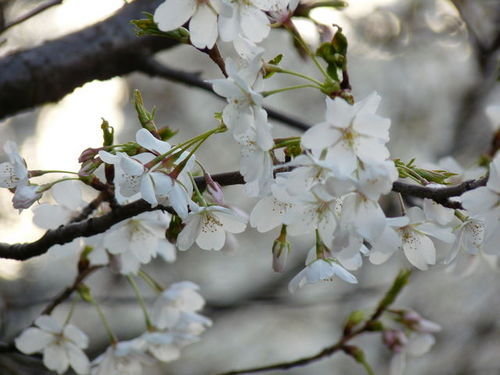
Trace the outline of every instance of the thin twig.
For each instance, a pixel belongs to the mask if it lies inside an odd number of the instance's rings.
[[[79,272],[75,278],[73,284],[65,289],[46,306],[40,315],[48,315],[60,304],[70,297],[74,291],[76,291],[80,284],[91,274],[98,269],[103,266],[91,266],[93,267],[88,266],[79,271]]]
[[[388,309],[402,289],[407,283],[411,272],[403,269],[399,274],[389,290],[380,301],[375,311],[368,320],[356,329],[349,329],[349,322],[346,323],[342,337],[335,343],[314,355],[306,357],[293,361],[276,363],[271,365],[250,368],[221,373],[217,375],[235,375],[257,373],[278,370],[285,370],[306,365],[321,359],[332,355],[341,350],[348,353],[348,349],[347,343],[356,337],[364,333],[369,333],[373,332],[373,327],[376,326],[378,320],[384,312]]]
[[[189,73],[184,71],[173,69],[160,63],[152,57],[147,57],[142,60],[141,71],[144,73],[153,77],[160,77],[172,81],[188,85],[190,87],[196,87],[209,92],[214,95],[222,99],[225,99],[216,94],[212,89],[212,86],[208,83],[200,79],[200,73]],[[281,112],[265,107],[264,108],[267,112],[269,117],[273,119],[281,122],[289,126],[302,131],[309,129],[311,125],[298,120]]]
[[[23,15],[17,19],[11,22],[6,24],[1,30],[0,28],[0,34],[4,32],[12,27],[24,22],[31,18],[35,16],[56,5],[62,4],[63,0],[50,0],[45,3],[40,5],[32,10]]]

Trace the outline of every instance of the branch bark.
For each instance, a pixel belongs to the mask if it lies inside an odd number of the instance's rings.
[[[58,101],[76,88],[95,79],[106,80],[116,76],[121,76],[139,69],[142,57],[152,55],[158,51],[171,48],[177,45],[176,41],[158,37],[137,37],[130,22],[133,19],[143,18],[142,12],[146,11],[153,12],[162,0],[138,0],[124,6],[112,16],[103,21],[82,30],[45,43],[35,48],[15,52],[0,59],[0,119],[45,103]]]

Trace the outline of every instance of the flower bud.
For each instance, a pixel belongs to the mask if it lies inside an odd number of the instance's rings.
[[[390,329],[383,332],[382,339],[385,345],[391,350],[396,353],[401,353],[404,348],[408,342],[408,339],[405,333],[400,330]]]
[[[204,177],[207,185],[207,189],[209,193],[213,198],[216,203],[220,205],[224,205],[224,197],[223,192],[221,187],[218,183],[213,180],[209,173],[205,172]]]
[[[291,248],[290,244],[287,240],[286,225],[283,225],[281,232],[279,237],[274,241],[272,249],[273,259],[272,267],[275,272],[283,272],[286,266],[287,258]]]
[[[407,327],[412,330],[416,332],[423,333],[433,333],[441,331],[441,326],[436,323],[423,318],[420,314],[412,310],[406,310],[401,312],[401,322]]]

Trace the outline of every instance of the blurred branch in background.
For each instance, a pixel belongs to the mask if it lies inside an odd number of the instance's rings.
[[[3,18],[0,24],[0,34],[4,32],[12,27],[22,23],[37,15],[54,6],[61,4],[64,0],[50,0],[45,3],[41,4],[32,10],[24,14],[18,18],[6,24]],[[0,10],[4,6],[0,3]],[[2,14],[3,16],[3,11]]]

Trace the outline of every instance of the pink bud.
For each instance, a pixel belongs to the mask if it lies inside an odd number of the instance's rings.
[[[382,337],[384,344],[391,350],[396,353],[402,352],[408,341],[408,339],[404,332],[400,330],[391,329],[383,331]]]
[[[216,203],[220,205],[224,205],[224,199],[223,192],[221,187],[218,183],[213,180],[209,173],[205,173],[204,175],[207,186],[207,189],[209,193],[213,198]]]

